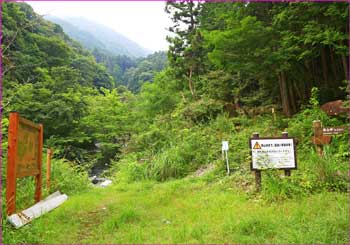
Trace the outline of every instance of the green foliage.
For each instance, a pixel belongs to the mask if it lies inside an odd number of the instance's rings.
[[[290,178],[279,175],[278,171],[274,170],[264,171],[263,180],[262,186],[263,186],[262,194],[265,199],[269,201],[278,201],[283,200],[288,198],[292,198],[306,196],[312,191],[313,187],[309,179],[304,176],[294,176]],[[301,178],[304,177],[305,179]]]
[[[126,70],[124,74],[123,73],[119,79],[121,82],[122,80],[121,84],[125,84],[130,91],[135,92],[139,92],[141,88],[143,83],[148,82],[152,83],[157,75],[158,72],[160,72],[166,68],[167,61],[165,52],[156,52],[146,57],[147,58],[138,59],[135,67],[132,67]]]
[[[137,114],[145,120],[151,120],[158,114],[163,114],[172,111],[176,106],[180,99],[180,94],[176,93],[177,89],[177,85],[175,80],[169,75],[170,71],[166,70],[157,74],[153,83],[146,82],[142,87],[139,96],[136,98],[137,100],[135,108]]]
[[[321,103],[341,98],[345,98],[345,94],[338,88],[345,77],[346,66],[345,56],[340,53],[347,49],[344,39],[346,35],[344,24],[348,15],[345,5],[341,3],[331,3],[327,4],[309,3],[268,4],[258,3],[213,3],[207,2],[202,5],[200,17],[200,30],[203,34],[204,40],[203,45],[208,49],[209,66],[213,71],[222,70],[233,77],[231,83],[235,90],[234,95],[247,105],[256,106],[263,104],[266,100],[275,104],[281,104],[285,114],[289,116],[300,110],[300,106],[308,103],[312,87],[318,87],[322,93],[319,99]],[[316,69],[311,67],[317,64],[322,69]],[[344,68],[338,65],[342,63]]]
[[[125,158],[117,162],[118,161],[112,163],[110,170],[111,174],[114,178],[114,182],[115,181],[119,183],[128,183],[140,181],[144,180],[148,178],[148,167],[145,161],[145,159],[139,160],[136,154],[128,154]]]
[[[297,153],[298,169],[292,172],[292,177],[281,177],[279,172],[271,171],[263,176],[264,181],[263,186],[265,185],[263,192],[263,196],[268,200],[282,200],[286,198],[291,198],[304,196],[314,192],[319,192],[323,190],[332,191],[346,191],[348,183],[346,176],[346,170],[348,166],[347,161],[347,150],[343,147],[346,143],[347,139],[346,135],[334,136],[332,142],[329,146],[324,146],[324,156],[318,156],[311,141],[312,133],[312,122],[315,120],[321,120],[324,125],[330,125],[335,126],[343,124],[342,119],[329,118],[324,112],[317,108],[313,109],[306,109],[297,115],[292,119],[288,121],[288,128],[284,129],[288,131],[289,135],[295,138],[297,142]]]
[[[104,67],[96,63],[93,57],[65,34],[62,30],[50,22],[44,20],[32,11],[30,6],[24,3],[3,3],[3,13],[6,24],[4,28],[3,57],[4,61],[3,78],[3,118],[7,118],[9,111],[17,111],[23,117],[38,123],[42,123],[44,127],[46,144],[54,147],[61,156],[79,162],[86,160],[84,155],[92,144],[93,137],[82,123],[82,119],[89,114],[88,102],[95,96],[99,96],[96,89],[113,88],[113,80]],[[6,129],[7,125],[4,123],[3,140],[7,140]]]
[[[223,112],[223,104],[215,100],[203,98],[203,99],[187,104],[181,105],[174,111],[175,115],[180,114],[180,118],[181,117],[186,120],[191,121],[195,123],[204,123],[209,121],[212,119],[216,119],[214,118]]]
[[[90,142],[94,142],[95,146],[97,143],[100,156],[95,156],[99,162],[104,163],[109,162],[109,160],[115,156],[121,146],[126,142],[129,129],[126,106],[127,105],[121,102],[121,96],[127,101],[131,96],[128,92],[121,95],[118,94],[117,90],[109,90],[101,88],[101,93],[88,97],[86,102],[89,113],[81,119],[81,128],[90,135]]]
[[[220,101],[232,101],[233,99],[233,92],[234,88],[232,80],[232,77],[227,73],[226,73],[222,70],[218,70],[216,71],[212,71],[201,78],[199,89],[201,93],[206,95],[207,96],[211,99],[217,100]]]
[[[314,86],[311,90],[310,103],[313,108],[317,108],[319,106],[319,102],[318,98],[319,94],[319,89],[315,87]]]
[[[59,159],[52,159],[52,164],[51,180],[52,190],[59,190],[63,193],[69,195],[73,195],[89,190],[90,185],[86,171],[77,165],[71,162],[65,160]]]

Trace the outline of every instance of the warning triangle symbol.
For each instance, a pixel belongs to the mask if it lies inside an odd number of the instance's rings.
[[[256,142],[253,148],[254,149],[261,149],[261,147],[258,142]]]

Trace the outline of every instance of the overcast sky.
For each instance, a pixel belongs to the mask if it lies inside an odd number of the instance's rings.
[[[168,16],[164,11],[165,1],[159,1],[142,2],[138,1],[117,1],[113,2],[95,1],[77,2],[79,1],[66,1],[62,2],[56,1],[49,2],[43,1],[29,1],[28,3],[32,6],[35,12],[42,15],[53,15],[59,17],[70,16],[79,17],[83,17],[94,21],[109,27],[121,34],[136,42],[142,46],[153,51],[166,50],[168,46],[165,38],[168,33],[165,28],[169,27],[171,25],[171,21]]]

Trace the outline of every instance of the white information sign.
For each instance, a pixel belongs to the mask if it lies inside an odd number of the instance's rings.
[[[252,170],[273,169],[296,169],[296,164],[294,142],[293,138],[287,138],[283,139],[281,138],[275,139],[250,139],[251,152],[252,156]]]
[[[228,141],[222,141],[222,151],[228,151],[229,150]]]

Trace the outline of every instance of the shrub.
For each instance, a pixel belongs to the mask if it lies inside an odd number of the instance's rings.
[[[129,154],[127,157],[118,162],[113,162],[112,165],[111,169],[108,171],[111,173],[115,173],[114,176],[116,182],[121,182],[128,183],[136,181],[140,181],[146,179],[147,177],[147,167],[146,162],[143,162],[143,160],[138,160],[137,154]]]
[[[52,190],[59,190],[63,193],[70,195],[79,193],[85,191],[89,188],[89,183],[88,176],[87,172],[78,165],[63,159],[52,159],[52,169],[51,176]]]
[[[203,98],[188,104],[179,106],[176,113],[179,113],[183,119],[197,123],[201,123],[210,121],[212,118],[216,118],[219,114],[223,112],[223,105],[221,102],[211,99]]]

